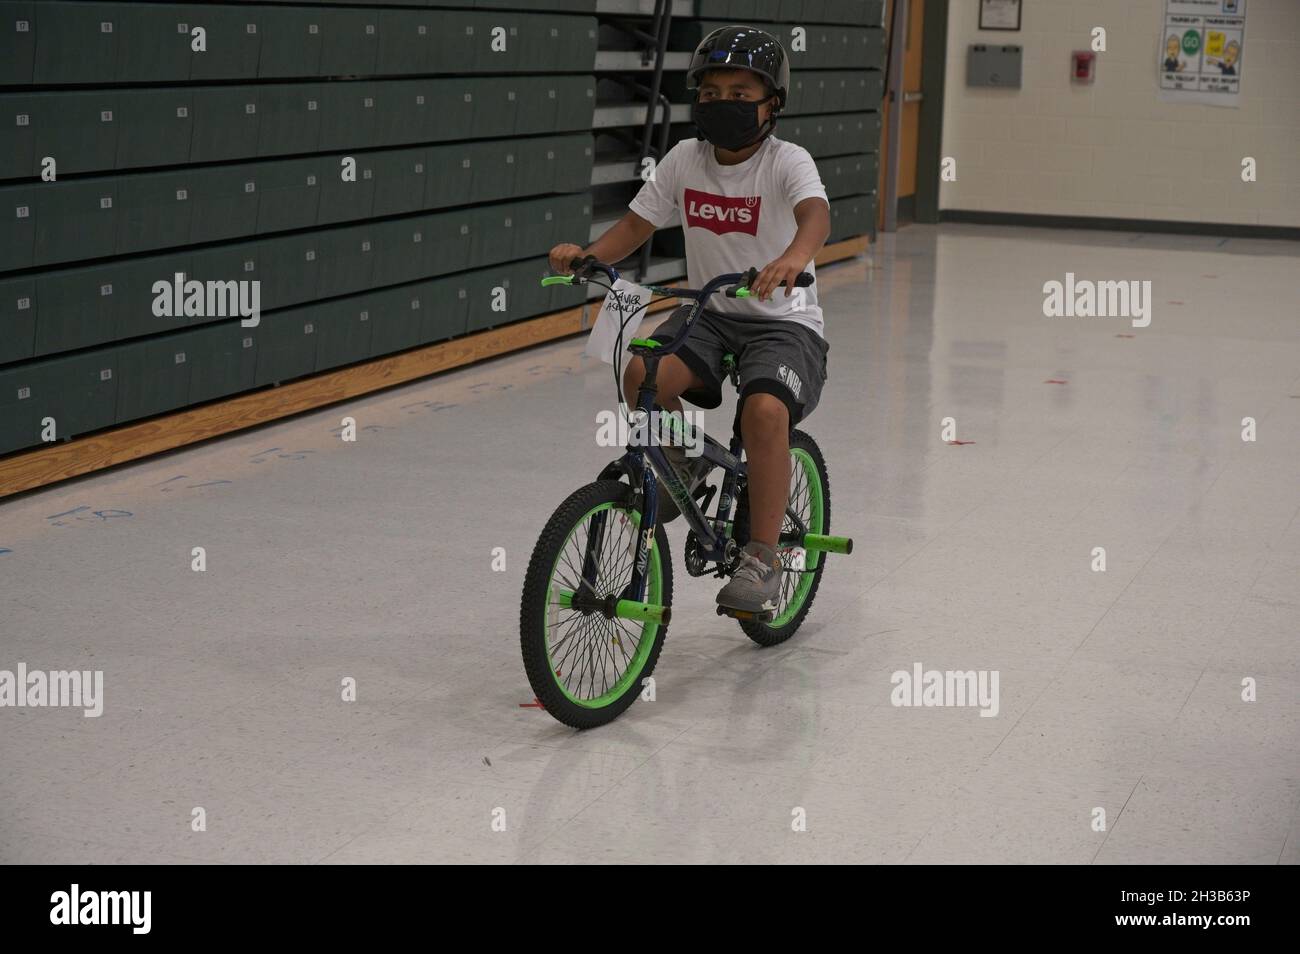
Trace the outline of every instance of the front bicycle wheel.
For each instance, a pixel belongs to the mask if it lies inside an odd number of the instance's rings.
[[[589,606],[608,597],[627,598],[642,515],[631,506],[632,489],[621,481],[605,480],[586,485],[569,496],[550,518],[535,547],[526,574],[520,613],[521,647],[526,674],[537,698],[555,719],[576,729],[590,728],[610,722],[634,702],[654,668],[666,636],[667,622],[608,617]],[[672,567],[663,526],[656,528],[646,564],[646,603],[669,608],[672,598]]]
[[[772,619],[765,621],[750,619],[738,620],[739,625],[749,637],[762,646],[772,646],[784,642],[795,633],[807,615],[817,591],[824,566],[824,555],[818,551],[808,551],[792,541],[781,543],[777,548],[783,564],[782,587]],[[797,531],[791,513],[796,514],[808,533],[830,534],[830,494],[825,462],[819,447],[809,434],[795,429],[790,438],[791,473],[789,500],[781,531],[783,538]],[[747,518],[742,521],[738,514],[737,542],[742,545],[748,539]]]

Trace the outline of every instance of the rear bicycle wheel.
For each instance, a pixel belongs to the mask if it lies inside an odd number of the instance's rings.
[[[760,646],[775,646],[792,637],[806,617],[817,592],[825,560],[821,551],[808,551],[794,543],[783,543],[777,547],[783,564],[782,587],[772,619],[767,621],[749,619],[737,620],[743,631]],[[830,491],[824,458],[814,438],[796,428],[790,438],[791,474],[789,501],[781,532],[782,536],[794,532],[796,526],[790,515],[790,511],[797,515],[807,533],[830,534]],[[736,542],[742,546],[749,539],[747,505],[743,518],[738,508],[736,527]]]
[[[578,729],[591,728],[612,721],[636,700],[642,689],[642,681],[652,673],[666,636],[667,623],[605,617],[601,612],[574,608],[565,594],[584,593],[594,598],[621,597],[631,580],[636,542],[640,535],[641,513],[631,507],[632,489],[625,483],[606,479],[582,487],[563,502],[548,521],[534,549],[526,575],[520,611],[521,650],[526,673],[536,697],[556,720]],[[661,524],[655,530],[646,568],[646,603],[672,606],[672,566],[665,533]],[[583,576],[591,554],[589,573]]]

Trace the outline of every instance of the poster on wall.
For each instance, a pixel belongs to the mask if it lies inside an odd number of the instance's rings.
[[[994,30],[1017,31],[1021,30],[1021,0],[980,0],[979,30]]]
[[[1247,0],[1165,0],[1159,59],[1159,77],[1160,99],[1166,102],[1183,102],[1236,107],[1243,68]]]

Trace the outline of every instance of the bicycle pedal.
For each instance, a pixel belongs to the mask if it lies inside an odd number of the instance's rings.
[[[773,619],[775,615],[773,611],[752,612],[735,609],[718,605],[717,608],[717,615],[724,616],[728,616],[740,620],[752,620],[762,622],[769,622]]]

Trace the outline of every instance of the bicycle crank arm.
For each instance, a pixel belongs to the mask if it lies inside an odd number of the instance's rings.
[[[601,613],[607,618],[618,618],[648,622],[654,622],[666,625],[670,622],[671,608],[666,606],[616,598],[611,594],[602,600],[596,601],[592,609]],[[574,591],[558,590],[556,594],[559,605],[565,608],[585,609],[580,605],[574,605]]]

